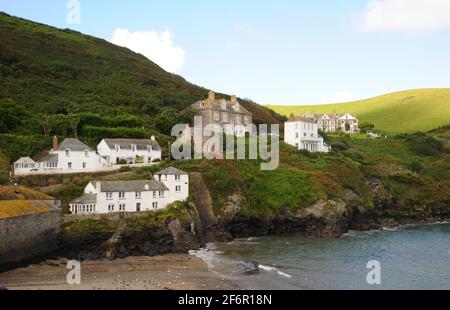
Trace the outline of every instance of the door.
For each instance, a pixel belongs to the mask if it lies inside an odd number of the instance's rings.
[[[141,212],[141,203],[137,203],[136,206],[136,212]]]

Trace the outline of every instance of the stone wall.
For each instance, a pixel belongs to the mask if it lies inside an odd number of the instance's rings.
[[[47,212],[17,217],[13,217],[0,220],[0,265],[10,263],[16,263],[25,260],[39,258],[53,251],[57,248],[57,237],[61,230],[62,214],[61,210],[56,209]]]

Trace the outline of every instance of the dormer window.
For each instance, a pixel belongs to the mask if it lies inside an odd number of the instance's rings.
[[[131,147],[133,152],[136,152],[137,148],[137,146],[136,145],[132,145]]]
[[[152,146],[147,146],[147,152],[150,152],[148,153],[152,152]]]
[[[89,157],[89,151],[87,149],[83,152],[85,153],[85,157]]]
[[[119,145],[115,145],[115,151],[118,152],[120,151],[120,146]]]
[[[70,149],[65,149],[65,154],[68,158],[70,155]]]

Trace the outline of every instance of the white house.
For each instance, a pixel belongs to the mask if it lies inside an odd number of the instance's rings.
[[[104,139],[98,144],[97,148],[98,154],[106,159],[108,165],[117,165],[122,160],[129,164],[146,164],[151,163],[157,160],[161,160],[161,148],[154,137],[150,139]]]
[[[183,201],[187,199],[189,195],[189,178],[186,172],[171,167],[155,174],[155,180],[117,181],[92,181],[85,188],[83,196],[69,203],[71,214],[101,214],[119,212],[133,212],[154,211],[164,209],[170,204],[176,201]]]
[[[318,130],[318,125],[315,121],[311,119],[307,119],[299,117],[294,117],[292,114],[289,121],[285,123],[285,141],[286,143],[294,146],[300,150],[306,150],[310,152],[324,152],[326,153],[331,151],[331,147],[325,143],[323,138],[319,135]]]
[[[57,137],[54,137],[53,144],[53,149],[43,158],[36,162],[29,158],[22,158],[14,163],[14,171],[15,175],[43,174],[62,173],[80,173],[101,171],[108,166],[107,165],[106,161],[88,146],[77,139],[65,139],[59,146],[58,143]]]
[[[184,201],[188,198],[189,194],[189,175],[185,172],[173,167],[169,167],[169,168],[162,170],[155,174],[154,179],[165,184],[176,200]]]
[[[354,134],[359,133],[359,120],[355,117],[348,113],[342,115],[334,113],[332,114],[321,114],[303,113],[302,117],[307,119],[311,119],[317,122],[319,130],[328,133],[332,133],[341,132],[349,134]]]

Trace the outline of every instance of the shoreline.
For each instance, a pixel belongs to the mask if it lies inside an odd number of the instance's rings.
[[[209,270],[207,264],[201,259],[192,255],[184,254],[169,254],[164,256],[146,257],[130,257],[123,259],[96,261],[81,261],[81,285],[69,285],[66,281],[67,274],[70,270],[66,268],[68,259],[49,260],[36,264],[6,272],[0,274],[0,286],[4,286],[9,290],[240,290],[238,286]]]

